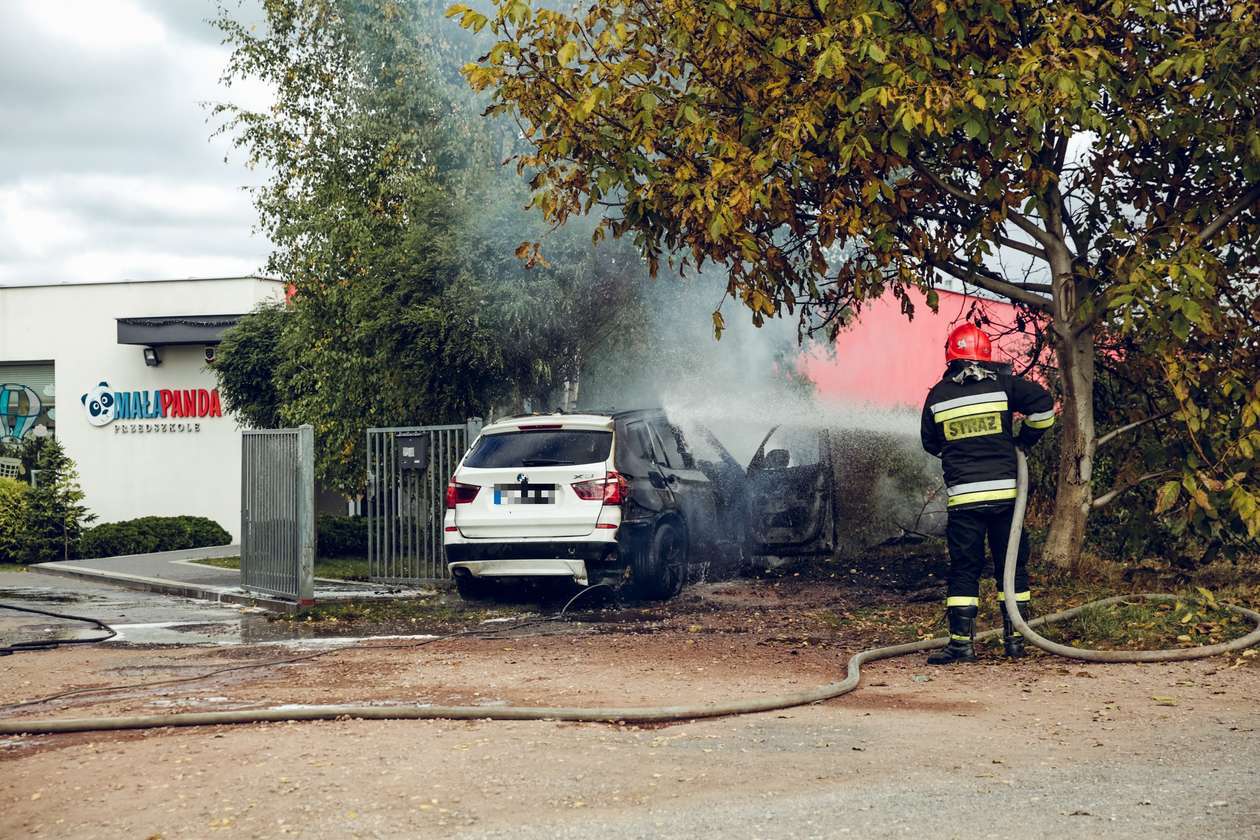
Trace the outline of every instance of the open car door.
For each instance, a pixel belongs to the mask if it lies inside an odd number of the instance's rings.
[[[749,547],[753,565],[764,568],[774,568],[811,556],[830,555],[835,549],[834,480],[827,430],[780,427],[771,428],[748,465]]]

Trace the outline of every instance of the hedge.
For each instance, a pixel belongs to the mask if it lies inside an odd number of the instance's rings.
[[[166,551],[231,544],[231,535],[211,519],[195,516],[181,516],[167,517],[149,516],[130,520],[99,525],[85,531],[80,541],[80,557],[93,558]]]
[[[351,557],[366,557],[368,548],[367,517],[358,517],[322,515],[317,518],[317,557],[322,558]]]
[[[21,536],[26,520],[28,485],[11,478],[0,478],[0,563],[20,562]]]

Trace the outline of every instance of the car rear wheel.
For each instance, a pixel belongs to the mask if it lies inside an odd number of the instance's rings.
[[[492,582],[467,574],[455,576],[456,587],[461,599],[468,601],[482,601],[491,599],[494,591]]]
[[[687,552],[686,535],[682,528],[674,523],[667,522],[658,526],[654,533],[650,549],[638,558],[635,565],[635,578],[636,588],[641,596],[655,600],[663,600],[677,595],[682,589],[686,574]]]

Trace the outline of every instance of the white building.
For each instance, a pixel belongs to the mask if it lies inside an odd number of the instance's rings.
[[[150,515],[199,515],[211,518],[239,539],[241,436],[237,421],[226,415],[207,361],[224,331],[262,302],[284,300],[284,285],[278,280],[248,277],[0,287],[0,439],[54,433],[76,463],[87,504],[103,523]]]

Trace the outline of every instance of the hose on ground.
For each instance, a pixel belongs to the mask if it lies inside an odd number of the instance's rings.
[[[0,603],[0,609],[39,615],[90,624],[105,631],[105,635],[83,638],[24,641],[0,646],[0,657],[16,653],[51,649],[65,645],[94,644],[103,642],[115,637],[117,633],[111,626],[95,618],[61,613],[4,603]]]
[[[1003,587],[1003,605],[1006,613],[1017,629],[1033,645],[1049,653],[1067,658],[1102,663],[1143,663],[1183,661],[1204,658],[1244,649],[1260,643],[1260,626],[1249,634],[1230,641],[1211,645],[1186,648],[1134,651],[1081,649],[1049,640],[1032,630],[1030,624],[1021,616],[1017,605],[1015,582],[1016,561],[1027,503],[1028,474],[1026,456],[1017,447],[1017,494],[1004,562]],[[1158,602],[1174,602],[1179,600],[1175,595],[1164,593],[1139,593],[1132,595],[1118,596],[1091,602],[1085,608],[1097,608],[1138,598]],[[1222,604],[1224,608],[1252,619],[1260,625],[1260,614],[1242,607]]]
[[[0,734],[42,734],[273,722],[352,719],[385,720],[445,719],[466,720],[531,720],[616,723],[643,723],[701,719],[774,711],[833,699],[852,691],[859,686],[862,664],[945,647],[948,641],[945,637],[863,650],[849,658],[844,680],[802,691],[765,697],[695,705],[628,707],[503,707],[412,705],[386,706],[342,705],[166,714],[100,718],[0,721]],[[1114,596],[1025,622],[1015,605],[1013,580],[1015,560],[1027,499],[1027,467],[1023,453],[1019,453],[1019,488],[1007,552],[1004,585],[1005,607],[1013,622],[1031,644],[1060,656],[1102,662],[1142,662],[1196,659],[1246,648],[1260,643],[1260,612],[1233,605],[1220,605],[1255,622],[1256,630],[1231,642],[1197,648],[1160,651],[1090,651],[1053,643],[1030,629],[1044,624],[1066,620],[1094,608],[1126,600],[1134,596]],[[1138,596],[1152,600],[1176,600],[1172,594],[1147,594]],[[976,635],[979,642],[1000,634],[1000,627]]]

